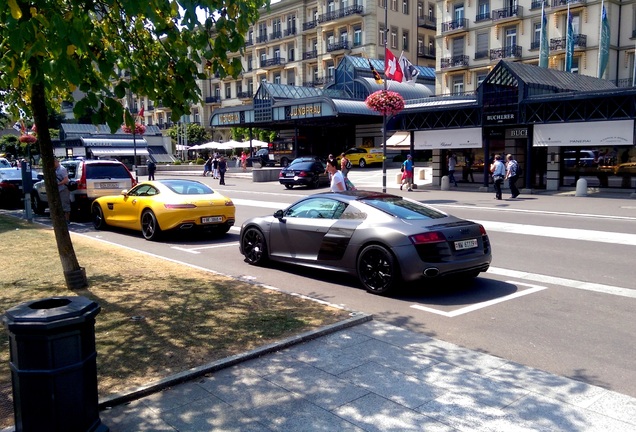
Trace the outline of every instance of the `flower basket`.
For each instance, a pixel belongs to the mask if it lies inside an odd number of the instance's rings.
[[[134,133],[137,134],[138,135],[142,135],[146,130],[146,126],[142,124],[136,123],[135,124],[134,129]],[[130,134],[132,134],[133,133],[133,129],[129,126],[127,125],[123,125],[122,128],[123,132]]]
[[[32,144],[36,142],[37,141],[37,137],[33,135],[25,134],[26,135],[22,135],[18,138],[21,143],[25,143]]]
[[[365,101],[366,105],[371,109],[384,115],[393,115],[398,113],[404,109],[404,100],[400,94],[396,92],[385,90],[378,90],[367,97]]]

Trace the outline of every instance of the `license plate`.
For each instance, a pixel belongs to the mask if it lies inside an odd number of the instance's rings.
[[[98,188],[103,189],[115,189],[119,187],[119,183],[115,182],[100,182],[102,183],[97,183]]]
[[[291,173],[286,173],[285,176],[288,177],[294,177],[295,174],[293,172]]]
[[[477,239],[471,239],[469,240],[457,241],[454,243],[456,251],[457,250],[462,250],[467,249],[474,248],[478,246],[478,242]]]
[[[219,216],[215,216],[217,217],[202,217],[201,219],[201,223],[205,224],[208,223],[219,223],[223,221],[223,217]]]

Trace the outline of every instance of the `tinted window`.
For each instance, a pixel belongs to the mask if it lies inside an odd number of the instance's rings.
[[[383,211],[397,217],[408,220],[445,218],[446,215],[432,208],[419,203],[418,202],[406,200],[400,197],[385,197],[383,198],[374,198],[362,199],[359,201],[370,206]]]
[[[193,181],[183,180],[166,180],[161,182],[175,193],[182,195],[193,195],[208,194],[212,194],[215,192],[205,184]]]
[[[130,178],[130,176],[124,165],[114,164],[86,164],[85,168],[86,170],[86,179],[99,179],[122,178]],[[69,170],[69,175],[71,174]]]
[[[156,195],[160,192],[152,186],[150,185],[143,184],[136,187],[132,189],[129,193],[129,195],[134,196],[149,196]]]
[[[312,161],[308,161],[310,162],[298,162],[293,164],[293,168],[294,170],[298,170],[313,171],[312,167],[314,166],[314,162]]]
[[[302,218],[338,219],[344,211],[346,205],[339,201],[326,198],[312,198],[300,202],[286,210],[285,217]]]

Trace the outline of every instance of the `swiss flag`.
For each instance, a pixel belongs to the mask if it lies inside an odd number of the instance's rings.
[[[144,113],[144,106],[141,106],[141,108],[138,115],[139,117],[143,117]]]
[[[385,74],[386,78],[396,81],[401,82],[403,81],[403,72],[400,66],[397,58],[393,55],[391,51],[387,48],[385,51]]]

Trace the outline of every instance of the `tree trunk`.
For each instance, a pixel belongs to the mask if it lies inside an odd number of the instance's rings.
[[[38,80],[31,86],[31,106],[37,131],[45,184],[51,218],[56,239],[58,250],[68,289],[77,289],[86,287],[88,284],[84,270],[80,266],[75,253],[64,214],[58,189],[54,165],[54,153],[48,126],[48,112],[46,100],[44,83]],[[41,75],[38,65],[31,63],[31,74],[36,77]]]

